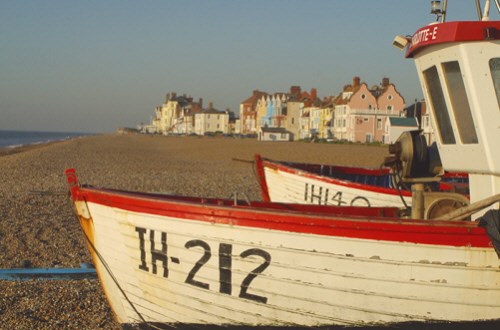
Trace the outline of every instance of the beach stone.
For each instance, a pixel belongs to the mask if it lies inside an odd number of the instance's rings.
[[[20,268],[31,268],[32,266],[32,264],[30,260],[22,260],[21,263]]]

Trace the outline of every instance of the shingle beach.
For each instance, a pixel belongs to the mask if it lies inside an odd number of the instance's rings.
[[[379,166],[387,154],[387,147],[369,146],[350,144],[333,144],[294,142],[260,142],[256,140],[215,137],[170,137],[133,135],[103,135],[80,138],[16,150],[0,150],[0,268],[17,268],[28,265],[32,267],[78,267],[91,259],[68,197],[64,170],[71,167],[77,170],[80,182],[105,187],[135,191],[156,192],[183,195],[229,198],[234,192],[245,193],[251,200],[261,200],[259,187],[251,164],[233,159],[252,161],[256,153],[274,159],[305,162],[373,167]],[[97,280],[33,281],[0,281],[0,329],[119,329]]]

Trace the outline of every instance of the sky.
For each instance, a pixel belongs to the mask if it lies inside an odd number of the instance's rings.
[[[413,62],[391,44],[395,34],[411,35],[419,28],[435,20],[430,13],[430,1],[422,0],[165,0],[91,0],[79,1],[57,0],[0,0],[0,130],[31,130],[102,133],[112,132],[118,127],[134,127],[142,123],[149,123],[156,107],[164,102],[166,93],[173,92],[203,99],[205,106],[211,101],[216,109],[229,109],[238,114],[240,103],[251,95],[255,89],[271,93],[288,92],[291,85],[300,85],[304,91],[317,88],[319,97],[336,95],[357,75],[370,86],[380,83],[383,77],[389,77],[409,105],[423,96]],[[448,1],[448,20],[463,19],[471,20],[477,17],[474,1]],[[498,13],[494,7],[490,9],[492,18],[498,20]]]

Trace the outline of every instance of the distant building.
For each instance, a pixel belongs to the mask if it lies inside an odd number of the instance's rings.
[[[258,140],[261,141],[292,141],[293,139],[292,134],[284,128],[282,127],[262,127],[259,129],[258,136]]]
[[[419,125],[419,129],[421,129],[424,136],[428,145],[432,144],[435,140],[435,133],[432,125],[430,113],[427,110],[425,100],[417,101],[416,99],[414,104],[410,105],[404,110],[407,117],[415,117]]]
[[[257,104],[262,97],[265,97],[269,94],[256,90],[254,90],[251,96],[245,100],[240,104],[240,133],[244,135],[257,133],[257,112],[256,110]]]
[[[294,140],[309,138],[312,134],[311,127],[314,127],[315,130],[319,130],[321,125],[321,118],[314,123],[309,122],[311,118],[311,113],[312,109],[318,109],[321,105],[321,100],[317,97],[317,88],[311,88],[310,92],[302,91],[301,86],[291,86],[288,99],[287,106],[286,118],[284,127],[290,132]]]
[[[400,117],[405,104],[404,99],[396,89],[394,85],[390,83],[388,78],[384,78],[380,86],[376,85],[369,89],[367,84],[361,82],[359,77],[353,77],[353,85],[346,85],[343,90],[334,101],[335,107],[334,113],[333,134],[336,139],[357,142],[368,143],[378,141],[378,142],[387,143],[388,136],[385,130],[386,123],[390,117]]]
[[[385,131],[387,137],[385,143],[390,144],[395,143],[400,136],[403,132],[408,131],[418,130],[418,123],[416,118],[410,117],[412,118],[398,117],[390,117],[386,123]]]
[[[283,93],[277,93],[273,95],[262,96],[260,100],[257,102],[256,109],[256,120],[257,130],[261,127],[282,127],[285,123],[287,112],[287,95]]]
[[[165,134],[189,134],[193,132],[194,126],[194,119],[193,115],[201,111],[203,100],[200,98],[199,102],[194,102],[192,97],[189,97],[184,94],[183,96],[179,96],[175,93],[168,93],[164,104],[155,108],[155,115],[150,126],[155,127],[156,133]],[[148,131],[152,131],[152,129],[148,127]]]
[[[194,120],[195,124],[194,133],[198,135],[204,135],[207,133],[218,133],[229,134],[229,120],[230,114],[226,111],[221,111],[213,108],[212,104],[210,102],[209,108],[202,111],[194,115]]]

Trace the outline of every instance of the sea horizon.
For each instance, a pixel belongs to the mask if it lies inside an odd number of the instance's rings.
[[[76,132],[48,131],[36,130],[0,130],[0,148],[15,148],[24,146],[44,143],[65,140],[76,137],[94,135],[98,133]]]

